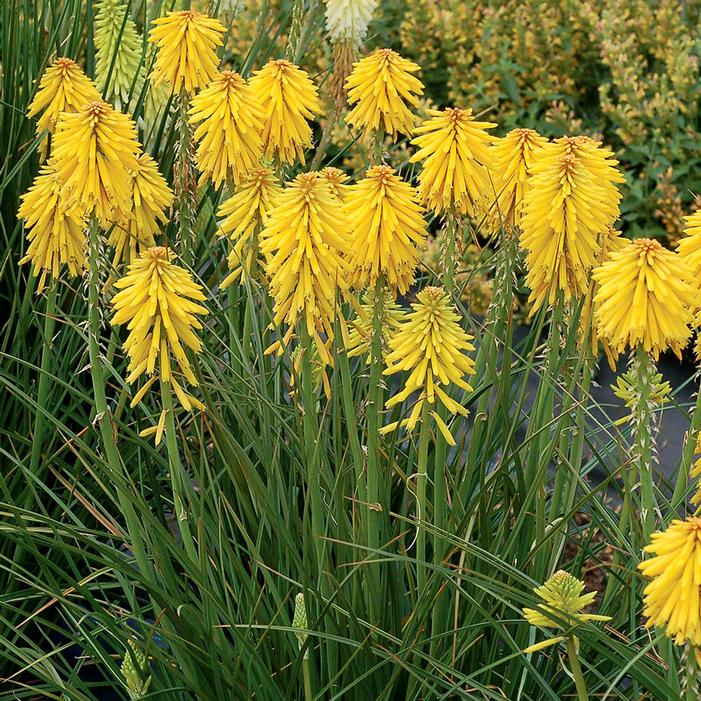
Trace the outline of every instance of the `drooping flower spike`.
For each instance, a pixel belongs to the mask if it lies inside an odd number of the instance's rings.
[[[547,143],[547,139],[531,129],[519,128],[511,131],[502,138],[496,139],[491,149],[493,182],[492,187],[496,197],[489,191],[487,219],[490,227],[490,233],[494,233],[501,227],[512,228],[520,225],[526,194],[530,188],[530,176],[534,165],[542,153],[543,149]]]
[[[701,643],[701,518],[690,517],[685,520],[673,520],[667,530],[652,534],[650,544],[644,547],[643,551],[654,556],[637,565],[642,574],[652,580],[644,589],[644,615],[647,619],[646,628],[658,627],[679,646],[687,643],[699,647]]]
[[[270,159],[277,158],[283,163],[293,164],[297,160],[304,164],[304,149],[311,147],[312,130],[307,120],[311,120],[323,112],[317,89],[305,71],[285,59],[271,61],[253,75],[249,84],[263,107],[262,117],[263,125],[262,139],[265,157]]]
[[[221,283],[222,290],[238,280],[245,282],[245,275],[250,274],[254,261],[258,255],[256,237],[268,215],[278,204],[283,191],[278,179],[271,168],[262,166],[252,172],[231,197],[223,203],[218,211],[218,216],[224,218],[220,223],[221,233],[231,240],[233,247],[228,257],[228,266],[231,272]]]
[[[389,340],[390,351],[385,358],[386,368],[383,374],[390,375],[403,371],[410,373],[402,390],[389,399],[386,405],[388,409],[407,400],[414,392],[419,393],[408,417],[381,428],[381,433],[386,433],[400,427],[406,427],[409,431],[413,430],[421,418],[423,406],[428,401],[431,416],[449,445],[455,445],[455,441],[448,427],[435,409],[439,401],[452,414],[467,415],[467,409],[449,396],[448,391],[452,384],[470,393],[473,389],[464,377],[475,373],[474,361],[466,354],[473,351],[472,337],[461,328],[458,315],[451,306],[447,293],[441,287],[427,287],[417,294],[416,302],[412,304],[412,310]]]
[[[423,168],[419,176],[419,195],[422,203],[439,214],[449,212],[456,214],[475,216],[476,205],[494,190],[491,173],[492,167],[492,154],[488,146],[492,140],[487,130],[496,127],[496,123],[476,121],[472,115],[472,110],[455,107],[442,110],[428,110],[429,117],[413,132],[418,135],[410,142],[420,149],[411,157],[410,162],[423,162]]]
[[[159,171],[155,160],[149,154],[140,154],[137,159],[137,169],[131,172],[133,207],[126,222],[117,222],[109,235],[108,242],[115,249],[113,265],[117,267],[122,261],[129,263],[145,249],[155,245],[157,235],[162,225],[168,221],[166,210],[171,206],[174,197],[172,191]]]
[[[390,166],[380,165],[370,167],[362,180],[351,186],[346,197],[344,210],[352,223],[353,241],[350,263],[353,285],[360,289],[374,286],[379,277],[383,276],[391,291],[404,294],[413,280],[419,256],[418,248],[425,242],[427,232],[422,209],[417,202],[416,192],[410,184],[400,178]]]
[[[696,278],[701,277],[701,208],[691,215],[684,217],[685,222],[684,229],[684,236],[677,242],[677,251],[685,262],[692,270]]]
[[[198,143],[196,158],[198,168],[202,173],[202,181],[210,179],[217,190],[228,177],[237,185],[258,166],[262,153],[261,120],[262,107],[253,90],[237,72],[227,70],[220,73],[209,86],[194,98],[189,112],[191,124],[198,124],[193,136]]]
[[[102,99],[95,85],[83,72],[79,66],[70,58],[63,57],[55,60],[46,70],[42,76],[37,92],[29,105],[27,114],[30,119],[43,112],[37,122],[37,133],[47,129],[53,135],[60,114],[64,112],[75,112],[89,103]],[[46,144],[42,142],[42,161],[48,151]]]
[[[522,247],[526,250],[527,284],[531,291],[529,299],[532,314],[545,304],[553,304],[560,293],[566,301],[573,297],[582,297],[588,288],[590,271],[596,263],[600,249],[599,236],[618,217],[620,196],[616,185],[623,179],[615,167],[616,162],[610,159],[611,153],[589,139],[564,137],[543,147],[531,169],[532,175],[529,188],[524,197],[524,210],[520,222]]]
[[[415,119],[411,109],[418,106],[418,98],[423,92],[423,84],[413,74],[421,69],[418,65],[402,57],[392,49],[377,49],[375,52],[357,62],[346,82],[348,101],[352,108],[346,119],[347,123],[362,129],[366,137],[372,133],[381,130],[390,135],[395,142],[400,133],[408,136],[412,134]]]
[[[197,316],[208,314],[208,310],[198,302],[206,300],[202,288],[192,277],[190,273],[173,262],[174,254],[166,247],[152,247],[144,251],[130,266],[126,275],[114,283],[120,291],[112,298],[111,304],[115,311],[111,321],[113,325],[127,324],[128,335],[123,347],[129,358],[127,383],[134,384],[142,374],[150,377],[131,401],[133,407],[139,402],[157,378],[171,385],[184,409],[202,408],[201,403],[187,393],[177,380],[176,373],[181,373],[186,382],[196,387],[198,383],[186,354],[185,347],[200,354],[203,344],[194,332],[203,327]]]
[[[156,44],[158,48],[153,69],[150,77],[157,86],[165,81],[169,86],[171,94],[178,94],[183,90],[190,95],[198,89],[203,88],[216,77],[219,60],[215,50],[223,44],[223,36],[225,28],[220,21],[192,10],[175,11],[155,20],[149,35],[149,41]]]
[[[265,265],[271,293],[275,303],[273,325],[287,327],[281,339],[269,347],[268,353],[287,345],[297,330],[298,324],[304,324],[309,335],[315,342],[322,361],[331,366],[332,360],[328,350],[334,338],[334,327],[337,319],[343,333],[345,329],[343,318],[337,311],[337,300],[345,296],[349,286],[346,260],[350,254],[349,223],[327,180],[317,172],[299,174],[285,189],[278,201],[278,205],[270,213],[261,236],[261,250],[267,260]]]
[[[91,103],[75,113],[63,113],[58,123],[54,142],[53,157],[58,175],[64,184],[66,195],[70,202],[81,206],[87,214],[94,213],[103,225],[126,220],[132,208],[132,172],[139,167],[137,156],[140,152],[135,126],[128,116],[115,110],[105,102],[100,101]]]
[[[599,285],[594,301],[594,317],[598,333],[618,354],[628,348],[634,349],[639,343],[656,358],[669,348],[679,357],[691,334],[690,324],[693,320],[693,312],[700,304],[698,284],[680,256],[662,247],[658,241],[649,239],[635,239],[611,254],[609,260],[593,271],[593,279]]]
[[[25,256],[20,260],[20,264],[31,263],[33,274],[38,277],[37,294],[43,290],[47,276],[51,275],[55,280],[59,277],[61,266],[66,265],[70,275],[76,276],[81,275],[84,269],[86,241],[85,233],[86,221],[79,205],[69,205],[63,193],[63,186],[51,161],[43,167],[30,188],[21,198],[21,203],[17,215],[19,219],[24,219],[29,245]]]

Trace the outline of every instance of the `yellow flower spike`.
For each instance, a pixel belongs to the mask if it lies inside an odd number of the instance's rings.
[[[348,95],[348,104],[353,106],[346,118],[347,123],[362,129],[366,137],[375,131],[382,130],[391,136],[394,142],[400,133],[410,136],[413,130],[415,118],[410,108],[417,108],[424,87],[420,80],[413,75],[421,69],[418,65],[402,57],[393,50],[380,48],[354,64],[354,68],[347,80],[345,85]]]
[[[627,243],[624,248],[611,254],[609,260],[593,271],[593,278],[599,287],[594,299],[594,317],[598,334],[617,352],[623,352],[626,347],[634,348],[639,344],[656,358],[667,349],[671,349],[679,357],[691,334],[690,325],[693,321],[693,312],[700,304],[698,284],[694,280],[692,272],[678,254],[663,248],[657,240],[637,239]]]
[[[564,629],[575,626],[587,621],[607,621],[612,619],[607,616],[585,613],[584,609],[592,604],[596,596],[596,590],[583,595],[585,583],[563,570],[559,570],[543,585],[536,587],[533,591],[544,602],[536,609],[524,608],[523,613],[525,618],[531,625],[548,628],[557,628]]]
[[[271,60],[251,78],[250,85],[262,105],[263,141],[265,158],[277,158],[283,163],[293,164],[296,159],[305,164],[304,149],[312,146],[312,131],[307,120],[312,120],[323,111],[318,95],[318,90],[310,78],[307,72],[286,60]]]
[[[520,128],[511,131],[502,138],[496,140],[491,150],[495,197],[492,192],[488,192],[488,200],[490,207],[487,216],[491,233],[498,231],[500,227],[512,228],[520,225],[523,213],[525,196],[530,188],[530,177],[532,169],[542,150],[549,141],[532,129]]]
[[[37,294],[43,290],[47,275],[58,278],[61,266],[66,265],[70,275],[77,276],[82,274],[85,261],[86,235],[85,237],[86,220],[79,206],[68,204],[63,193],[63,187],[52,161],[43,167],[27,192],[22,197],[17,217],[25,220],[26,237],[29,243],[26,255],[20,260],[20,264],[31,262],[33,274],[38,277]]]
[[[701,645],[701,518],[690,517],[685,520],[674,520],[665,531],[653,533],[649,544],[642,550],[654,556],[637,565],[642,574],[652,580],[646,586],[643,593],[644,605],[643,615],[647,618],[646,627],[659,627],[678,645],[689,643],[695,646]]]
[[[240,75],[234,71],[226,70],[220,73],[209,86],[194,98],[189,112],[191,124],[198,124],[193,136],[198,143],[196,158],[198,168],[202,173],[200,184],[207,179],[211,180],[217,190],[228,177],[236,184],[257,167],[262,155],[261,125],[260,118],[263,109],[254,92]]]
[[[231,272],[221,283],[221,288],[225,289],[239,279],[244,282],[243,273],[250,274],[254,260],[257,256],[255,236],[268,215],[277,205],[283,189],[272,169],[268,167],[260,167],[250,174],[237,190],[235,194],[223,203],[218,210],[218,216],[224,218],[220,223],[221,234],[227,236],[234,245],[228,257],[228,266]]]
[[[345,200],[350,190],[350,185],[347,184],[350,180],[349,176],[340,169],[335,167],[325,167],[319,173],[328,181],[335,196],[343,203]]]
[[[579,320],[579,338],[583,341],[589,333],[589,339],[592,356],[598,356],[599,341],[601,344],[611,370],[615,372],[617,360],[619,355],[599,333],[593,321],[594,298],[598,290],[598,284],[592,279],[589,286]],[[623,236],[613,225],[608,225],[605,231],[600,234],[599,239],[600,250],[597,256],[597,266],[607,261],[612,253],[622,249],[628,243],[628,239]]]
[[[111,320],[114,326],[126,323],[129,332],[123,347],[129,359],[127,383],[133,384],[142,375],[152,376],[157,373],[161,381],[171,384],[181,404],[188,410],[202,405],[182,389],[174,374],[177,369],[189,384],[196,386],[197,381],[184,349],[189,348],[197,354],[202,351],[202,344],[194,331],[203,327],[197,315],[206,315],[209,311],[198,302],[206,300],[203,290],[190,273],[172,262],[174,254],[166,247],[151,247],[143,252],[129,267],[127,274],[114,283],[119,291],[110,302],[115,312]],[[142,398],[145,392],[138,392],[137,397]]]
[[[685,236],[677,242],[677,251],[687,264],[692,270],[696,278],[701,277],[701,208],[691,215],[684,217],[685,222],[684,231]]]
[[[100,100],[101,96],[94,83],[88,78],[77,64],[69,58],[63,57],[57,59],[47,68],[42,77],[37,91],[28,108],[27,117],[31,118],[43,112],[37,123],[37,133],[45,129],[53,134],[60,114],[64,112],[75,112],[89,103]]]
[[[364,178],[349,188],[345,202],[344,209],[353,226],[353,248],[350,258],[353,285],[358,288],[373,287],[379,277],[384,276],[391,291],[405,293],[412,281],[419,257],[418,247],[425,242],[427,232],[422,209],[417,202],[417,194],[412,186],[400,178],[390,166],[380,165],[369,168]]]
[[[278,205],[269,214],[266,225],[261,235],[261,251],[267,260],[265,264],[271,295],[275,301],[273,326],[287,325],[283,338],[269,348],[268,353],[288,344],[298,323],[305,323],[307,332],[314,341],[323,363],[331,365],[333,361],[327,349],[334,339],[334,323],[337,318],[343,331],[345,327],[342,316],[337,312],[337,300],[346,296],[349,285],[346,259],[350,254],[349,223],[327,181],[317,172],[299,174],[285,189],[278,199]],[[322,340],[321,334],[325,335],[326,341]]]
[[[176,11],[154,20],[149,36],[149,41],[157,45],[158,50],[150,78],[158,85],[165,81],[169,86],[171,94],[179,94],[183,89],[190,95],[198,89],[203,88],[216,77],[219,59],[216,53],[217,47],[222,46],[225,28],[220,21],[192,10]]]
[[[159,171],[155,160],[149,154],[140,154],[137,159],[137,168],[132,173],[133,183],[132,187],[133,199],[133,207],[126,223],[117,223],[110,234],[108,242],[115,250],[113,265],[117,267],[122,261],[129,263],[143,250],[155,245],[155,236],[159,232],[160,226],[168,221],[166,211],[173,202],[173,192]]]
[[[131,171],[138,169],[137,155],[140,151],[134,124],[128,116],[115,110],[105,102],[98,101],[88,104],[77,113],[63,113],[58,122],[54,144],[53,156],[58,176],[63,182],[69,201],[81,205],[88,214],[94,213],[103,225],[127,219],[132,209]]]
[[[526,264],[528,269],[526,283],[531,290],[529,301],[532,305],[531,315],[544,304],[552,304],[560,291],[566,300],[583,295],[588,288],[590,271],[596,263],[600,249],[599,236],[618,217],[620,196],[616,185],[622,177],[609,157],[611,152],[606,151],[590,139],[565,137],[545,146],[539,153],[531,170],[530,186],[524,196],[524,210],[520,221],[522,247],[526,250]]]
[[[494,191],[491,174],[492,153],[488,147],[492,139],[487,130],[496,127],[496,123],[476,121],[472,115],[472,110],[456,107],[440,110],[428,109],[429,118],[413,131],[417,136],[410,142],[420,149],[411,157],[410,162],[423,162],[423,168],[419,176],[419,195],[422,203],[439,214],[449,211],[475,216],[476,204]]]
[[[432,410],[439,402],[452,414],[467,415],[467,409],[448,395],[447,391],[452,384],[470,393],[473,389],[464,377],[475,373],[474,361],[466,354],[473,351],[472,337],[463,330],[459,324],[460,318],[451,306],[447,293],[441,287],[427,287],[418,293],[411,311],[388,341],[390,350],[385,359],[386,368],[382,374],[390,375],[403,371],[410,371],[403,389],[388,400],[386,405],[388,409],[407,400],[412,393],[419,392],[409,417],[398,422],[383,427],[380,433],[386,433],[400,426],[412,431],[420,419],[424,403],[428,402]],[[436,412],[432,411],[431,415],[451,447],[455,442],[448,428]]]
[[[367,355],[367,364],[371,361],[370,355],[373,331],[373,324],[375,304],[375,289],[372,287],[367,290],[363,301],[360,305],[360,312],[350,325],[347,353],[349,357]],[[400,327],[406,316],[404,311],[396,302],[393,294],[385,289],[383,298],[381,326],[383,350],[385,354],[389,341]]]

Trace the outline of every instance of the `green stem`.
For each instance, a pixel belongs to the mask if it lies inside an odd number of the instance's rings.
[[[188,496],[191,489],[188,478],[180,459],[177,430],[174,413],[174,408],[170,383],[161,380],[161,388],[162,408],[166,412],[165,423],[165,434],[174,503],[175,514],[186,553],[194,563],[198,562],[197,550],[190,526],[190,509],[191,501]]]
[[[318,170],[321,164],[332,138],[333,130],[336,125],[338,112],[338,109],[334,106],[328,115],[327,122],[323,131],[313,159],[310,168],[311,171]]]
[[[118,451],[111,414],[106,398],[104,377],[99,345],[99,338],[101,326],[100,311],[100,276],[99,272],[100,250],[99,232],[97,220],[94,216],[90,222],[88,232],[89,251],[88,268],[88,322],[89,326],[88,343],[90,366],[96,416],[95,421],[99,428],[106,462],[109,469],[113,474],[121,510],[124,515],[131,544],[131,548],[140,571],[147,580],[153,582],[155,578],[142,540],[140,524],[130,496],[124,488],[130,477],[123,465]]]
[[[373,146],[372,163],[374,165],[379,165],[383,163],[383,155],[384,139],[385,133],[383,129],[376,130],[374,135],[375,141]]]
[[[569,636],[567,643],[567,652],[572,674],[574,678],[578,697],[578,701],[588,701],[589,698],[581,667],[579,663],[578,657],[576,649],[574,636]]]
[[[32,439],[32,447],[29,470],[31,475],[36,476],[38,471],[41,452],[44,425],[45,419],[43,410],[47,403],[49,385],[49,372],[50,364],[53,354],[53,339],[56,317],[56,305],[58,285],[57,281],[51,280],[47,294],[47,298],[43,334],[43,344],[39,378],[38,383],[37,408]],[[25,509],[31,502],[31,497],[33,486],[30,487],[25,500]]]
[[[683,687],[684,697],[684,701],[698,701],[699,697],[698,679],[698,666],[696,658],[695,649],[688,643],[686,651],[686,663],[684,673],[684,682]]]
[[[652,474],[652,433],[653,411],[650,394],[652,378],[655,374],[655,366],[649,354],[639,345],[636,350],[635,362],[637,391],[638,395],[633,417],[638,422],[634,427],[635,434],[634,457],[640,482],[640,492],[644,539],[646,543],[654,529],[655,507],[655,501]]]
[[[445,247],[443,253],[443,277],[444,285],[452,299],[455,288],[455,276],[456,264],[455,257],[456,245],[459,228],[459,220],[452,211],[446,217]]]
[[[352,381],[348,356],[344,350],[338,353],[338,363],[340,368],[342,389],[342,396],[343,408],[345,415],[348,437],[350,441],[351,452],[354,464],[356,481],[357,486],[363,493],[365,490],[363,482],[364,466],[364,462],[362,450],[357,429],[357,415],[352,388]],[[361,493],[361,499],[365,498]]]
[[[321,495],[320,474],[320,457],[317,442],[317,412],[314,394],[312,365],[313,351],[312,339],[303,320],[302,323],[302,341],[301,386],[303,421],[303,427],[306,467],[311,500],[311,517],[312,537],[316,551],[318,571],[321,576],[324,566],[324,537],[325,533],[324,522],[324,507]]]
[[[371,346],[369,385],[367,408],[367,439],[368,453],[367,496],[369,512],[368,522],[368,545],[373,551],[380,548],[381,512],[385,505],[380,497],[381,467],[379,430],[380,426],[380,416],[383,405],[383,393],[381,384],[382,358],[382,322],[384,314],[384,281],[381,276],[376,282],[374,291],[373,332]]]
[[[308,656],[306,654],[302,661],[302,666],[304,689],[305,701],[313,701],[313,695],[312,690]]]
[[[689,471],[693,457],[696,452],[697,437],[701,428],[701,387],[697,391],[695,407],[691,416],[691,420],[685,443],[671,502],[672,510],[675,511],[683,501],[686,495]]]
[[[426,497],[427,489],[427,474],[428,452],[430,438],[429,409],[428,401],[424,401],[421,411],[421,425],[419,438],[418,461],[418,467],[416,479],[417,501],[417,518],[418,522],[417,529],[417,600],[425,593],[427,577],[426,570],[426,543],[427,501]]]
[[[180,258],[187,267],[192,267],[194,258],[193,213],[192,197],[194,178],[192,147],[192,136],[188,119],[189,97],[183,88],[179,96],[179,114],[178,119],[179,141],[178,156],[175,166],[175,187],[177,200]]]
[[[448,531],[448,487],[446,470],[448,446],[441,432],[436,431],[433,465],[433,519],[436,529],[433,541],[433,563],[438,568],[446,556],[449,543],[441,534]],[[459,220],[451,210],[446,219],[445,244],[443,266],[443,283],[452,301],[455,293],[456,245],[459,229]],[[440,642],[444,639],[442,635],[450,623],[448,589],[436,600],[432,613],[430,654],[437,657]],[[445,421],[449,414],[440,402],[437,407],[438,415]]]

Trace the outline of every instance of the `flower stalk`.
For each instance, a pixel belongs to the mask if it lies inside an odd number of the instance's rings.
[[[191,268],[194,262],[194,247],[195,241],[193,229],[194,220],[196,183],[194,168],[194,146],[188,112],[189,108],[189,95],[183,88],[179,94],[178,117],[177,125],[179,137],[176,157],[174,182],[177,205],[178,229],[178,252],[181,259],[186,266]]]
[[[181,462],[179,449],[178,438],[171,384],[162,380],[160,384],[162,409],[165,413],[165,436],[173,496],[175,513],[185,551],[194,564],[198,562],[198,555],[190,524],[189,514],[191,501],[189,495],[192,488],[187,474]]]
[[[589,701],[587,689],[578,657],[575,636],[571,635],[567,639],[567,652],[571,670],[576,686],[578,701]]]
[[[100,291],[101,287],[99,262],[101,254],[99,223],[94,215],[90,220],[88,232],[88,347],[96,415],[95,422],[98,426],[107,465],[114,475],[121,509],[125,517],[128,532],[137,564],[142,574],[149,581],[153,580],[153,574],[146,550],[140,536],[141,528],[130,495],[126,493],[124,486],[128,478],[121,461],[117,447],[112,420],[112,416],[106,399],[105,382],[99,345],[99,337],[101,325],[100,304]]]

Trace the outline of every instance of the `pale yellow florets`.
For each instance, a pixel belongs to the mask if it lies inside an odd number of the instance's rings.
[[[608,260],[592,272],[598,288],[595,298],[594,318],[599,336],[609,344],[614,351],[623,352],[626,347],[633,349],[639,344],[656,357],[669,348],[679,355],[691,335],[690,325],[693,320],[693,311],[699,304],[698,283],[679,255],[663,248],[658,241],[647,239],[635,239],[611,254]]]
[[[520,223],[522,247],[526,250],[526,263],[528,270],[526,282],[531,291],[532,314],[544,304],[553,304],[560,293],[565,300],[583,295],[588,288],[590,271],[596,263],[600,248],[599,237],[617,217],[620,197],[616,185],[622,177],[608,157],[610,153],[602,149],[594,142],[577,137],[559,139],[553,143],[545,145],[538,155],[532,167],[530,185],[525,194],[523,212]]]
[[[525,196],[530,188],[530,176],[534,165],[542,150],[548,142],[546,138],[539,135],[536,131],[529,129],[514,129],[504,137],[496,140],[491,149],[493,171],[493,187],[496,197],[489,191],[487,219],[489,233],[494,233],[502,227],[511,228],[519,226],[523,212]]]
[[[447,394],[451,384],[469,392],[473,389],[464,378],[475,372],[474,363],[467,353],[474,350],[471,337],[461,328],[458,315],[452,307],[445,291],[439,287],[427,287],[417,294],[416,301],[402,323],[389,340],[390,351],[385,358],[386,368],[383,374],[390,375],[403,371],[409,372],[403,389],[388,400],[386,407],[390,408],[407,400],[414,392],[419,393],[407,418],[388,425],[381,429],[382,434],[391,431],[401,425],[412,431],[421,418],[423,406],[428,402],[429,411],[448,444],[455,445],[455,441],[448,427],[435,409],[438,401],[452,414],[467,415],[467,409]]]
[[[341,169],[334,167],[325,167],[320,172],[322,176],[327,180],[330,185],[333,192],[340,201],[344,202],[350,190],[350,185],[348,184],[350,180],[349,176],[344,173]]]
[[[685,236],[679,240],[677,247],[677,251],[685,262],[692,270],[694,274],[697,278],[701,277],[701,209],[695,212],[691,215],[684,217],[685,222],[684,231]]]
[[[275,302],[273,323],[276,327],[284,324],[288,327],[281,340],[273,344],[268,350],[275,350],[288,343],[301,323],[315,343],[322,361],[331,365],[332,359],[328,350],[334,338],[334,327],[337,319],[344,330],[343,318],[338,309],[338,303],[349,287],[347,258],[350,253],[349,223],[327,181],[317,171],[299,175],[288,185],[280,196],[276,207],[270,212],[261,237],[261,250],[266,259],[265,266],[269,281],[270,291]]]
[[[423,92],[423,84],[413,74],[421,68],[390,49],[377,49],[375,52],[357,62],[345,85],[348,95],[348,101],[352,108],[346,119],[347,123],[363,129],[366,136],[381,129],[395,140],[400,133],[410,136],[414,127],[414,116],[410,108],[416,108],[419,102],[418,98]]]
[[[377,4],[377,0],[326,0],[326,26],[332,43],[347,42],[354,48],[359,47],[363,40]]]
[[[109,236],[108,243],[115,248],[114,263],[115,268],[123,261],[128,264],[144,249],[155,245],[156,238],[161,226],[169,220],[166,211],[173,203],[173,192],[159,171],[155,160],[149,154],[140,154],[137,160],[137,167],[132,173],[132,195],[133,205],[126,222],[117,222]]]
[[[47,68],[42,77],[37,91],[28,108],[27,115],[31,118],[43,112],[37,123],[37,133],[46,130],[53,134],[60,114],[64,112],[75,112],[91,102],[100,100],[101,96],[94,83],[87,78],[79,66],[71,59],[65,57],[57,59]],[[44,142],[42,146],[42,161],[48,150]]]
[[[219,59],[216,53],[216,48],[222,45],[225,28],[217,19],[211,18],[192,10],[184,10],[176,12],[170,12],[167,16],[156,19],[149,35],[149,41],[156,44],[158,48],[153,69],[150,76],[156,85],[166,81],[172,94],[178,94],[183,89],[189,94],[207,85],[217,74]]]
[[[249,275],[258,254],[256,238],[267,216],[277,205],[283,189],[271,168],[261,167],[251,173],[231,197],[222,204],[218,211],[218,216],[223,218],[220,224],[221,233],[229,238],[233,245],[228,257],[228,266],[231,272],[222,282],[221,286],[223,290],[237,280],[245,281],[244,273]]]
[[[425,240],[427,233],[422,208],[418,205],[416,192],[413,187],[398,176],[389,165],[371,166],[364,178],[350,188],[345,200],[344,210],[352,223],[353,241],[350,263],[353,284],[358,288],[372,287],[382,275],[391,290],[404,293],[413,280],[414,274],[419,258],[419,248]]]
[[[22,196],[17,218],[23,219],[29,245],[25,256],[20,260],[20,264],[31,262],[33,275],[38,276],[37,293],[43,290],[47,274],[57,280],[62,265],[66,265],[70,274],[74,276],[82,274],[84,268],[86,239],[85,233],[86,221],[80,206],[76,204],[68,204],[63,193],[63,186],[57,174],[53,162],[49,162],[35,179],[27,193]]]
[[[262,107],[254,92],[238,73],[227,70],[220,73],[210,85],[193,99],[190,111],[190,123],[199,125],[193,134],[198,144],[196,157],[198,169],[202,172],[202,179],[210,179],[217,189],[228,178],[237,184],[257,166],[262,155],[261,120]]]
[[[674,520],[666,531],[654,533],[651,537],[651,543],[644,548],[644,552],[654,554],[651,558],[640,563],[638,567],[644,576],[653,579],[644,589],[644,614],[647,619],[646,626],[660,628],[679,645],[689,643],[695,646],[701,645],[701,519],[689,516],[685,521]]]
[[[422,203],[437,213],[451,212],[456,215],[463,214],[475,215],[475,205],[481,200],[490,196],[493,190],[491,171],[492,154],[488,147],[492,139],[486,130],[495,127],[496,123],[476,121],[472,115],[472,110],[455,107],[441,111],[428,109],[430,117],[413,131],[419,135],[410,142],[420,149],[410,158],[411,162],[423,161],[423,168],[419,176],[419,193]]]
[[[261,104],[263,110],[260,116],[263,126],[262,134],[264,153],[267,158],[277,157],[281,162],[292,164],[296,159],[305,164],[304,149],[311,147],[312,130],[307,120],[312,120],[323,111],[318,95],[318,91],[306,72],[295,65],[285,60],[272,60],[253,75],[250,81],[250,85]]]
[[[534,589],[534,593],[543,601],[537,609],[523,608],[524,617],[531,625],[566,629],[587,621],[608,621],[611,617],[586,613],[584,610],[593,603],[596,596],[596,590],[583,595],[585,583],[566,572],[560,569],[544,584]]]
[[[127,382],[133,383],[144,374],[152,377],[135,397],[132,404],[138,403],[157,376],[162,382],[171,383],[180,402],[187,409],[201,405],[183,390],[174,376],[174,370],[179,371],[188,383],[197,386],[197,381],[185,351],[186,347],[199,354],[203,345],[193,330],[203,328],[197,316],[208,314],[207,309],[197,302],[206,300],[202,288],[188,271],[172,263],[173,253],[166,247],[152,247],[144,251],[130,266],[126,275],[114,283],[120,291],[111,300],[115,313],[111,320],[113,325],[127,324],[129,333],[123,347],[129,358]]]
[[[132,172],[138,168],[137,156],[140,151],[135,125],[128,116],[115,110],[105,102],[98,101],[88,104],[77,113],[63,113],[58,123],[54,142],[53,157],[58,175],[64,184],[66,196],[71,203],[79,204],[88,214],[94,213],[104,225],[125,220],[130,214],[132,207]]]

